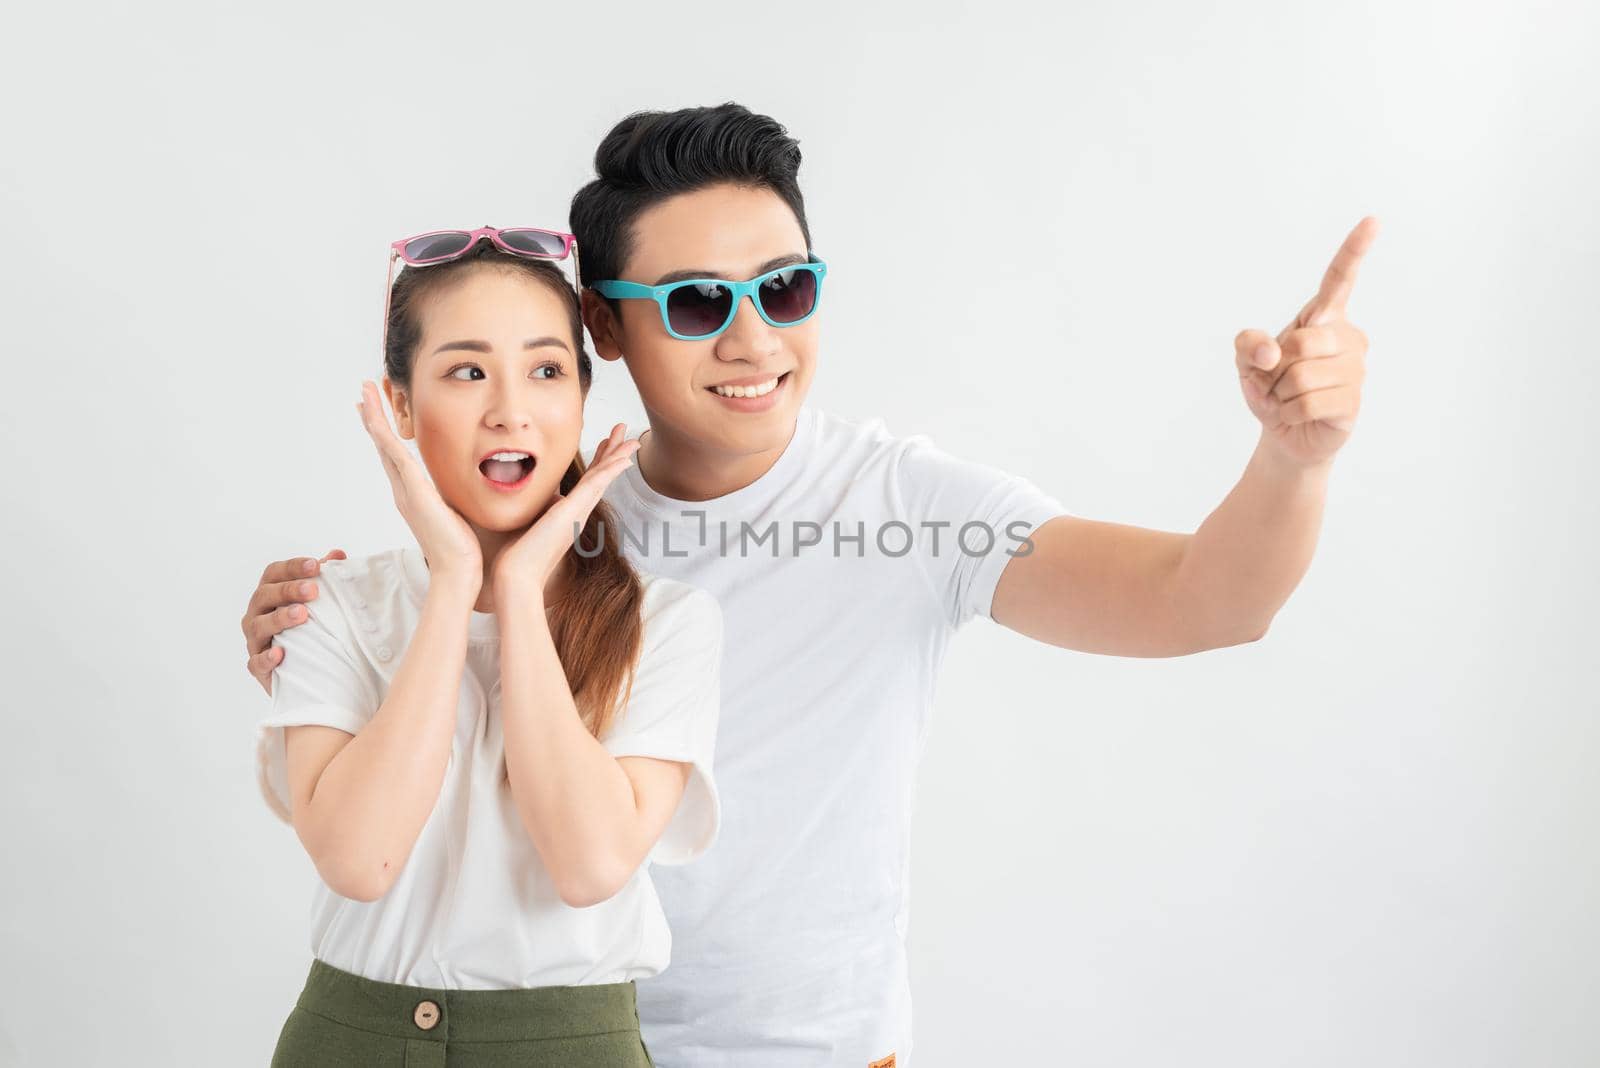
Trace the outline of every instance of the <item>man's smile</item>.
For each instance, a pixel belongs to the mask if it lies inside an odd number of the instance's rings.
[[[774,406],[778,399],[777,395],[789,381],[791,372],[784,372],[778,375],[748,376],[705,388],[737,411],[764,411]]]

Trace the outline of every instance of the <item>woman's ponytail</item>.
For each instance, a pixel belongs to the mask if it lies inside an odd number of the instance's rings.
[[[596,505],[578,539],[577,548],[567,553],[572,566],[570,580],[549,614],[551,634],[581,718],[586,728],[598,739],[605,735],[615,715],[627,705],[642,641],[642,585],[632,565],[622,556],[616,520],[609,506],[603,500]],[[570,493],[586,467],[576,456],[562,480],[561,493]]]

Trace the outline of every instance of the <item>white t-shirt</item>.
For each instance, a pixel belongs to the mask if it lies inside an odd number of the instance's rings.
[[[345,899],[317,879],[311,915],[311,949],[316,958],[346,971],[384,982],[449,989],[498,989],[612,983],[653,976],[668,965],[672,939],[648,870],[649,864],[681,865],[707,851],[719,832],[719,799],[712,772],[722,634],[719,607],[708,593],[671,579],[643,575],[642,644],[632,694],[601,743],[614,756],[648,756],[693,763],[693,772],[675,814],[647,860],[616,895],[582,910],[563,903],[518,815],[504,773],[497,619],[493,614],[472,612],[450,756],[438,800],[390,891],[373,903]],[[416,546],[326,566],[307,621],[275,638],[287,654],[274,676],[272,712],[258,727],[258,769],[263,792],[275,813],[289,820],[284,728],[319,723],[355,734],[376,713],[417,625],[429,575],[420,551]]]
[[[998,577],[1030,531],[1066,510],[1027,481],[944,454],[922,437],[894,438],[878,420],[857,423],[802,408],[794,437],[772,469],[750,486],[707,502],[681,502],[658,495],[632,466],[608,488],[625,550],[641,568],[695,584],[718,597],[726,626],[722,701],[715,763],[724,816],[716,851],[691,867],[657,872],[657,888],[675,936],[672,967],[637,987],[644,1039],[661,1068],[865,1067],[892,1054],[906,1068],[911,1050],[911,1017],[905,944],[914,772],[923,749],[939,666],[951,634],[974,615],[988,616]]]

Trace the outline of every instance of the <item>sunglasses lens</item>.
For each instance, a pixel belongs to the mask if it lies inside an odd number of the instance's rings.
[[[814,310],[817,297],[817,275],[809,270],[796,268],[775,274],[758,288],[758,298],[768,317],[777,323],[792,323],[804,318]]]
[[[445,232],[419,237],[409,242],[405,246],[405,255],[415,261],[427,261],[457,255],[468,247],[472,239],[470,234],[463,232]]]
[[[677,287],[668,295],[666,304],[668,321],[674,331],[687,337],[704,337],[716,332],[728,318],[732,299],[730,290],[725,286],[714,283],[701,283]]]
[[[525,254],[546,257],[559,258],[563,256],[565,245],[562,238],[535,229],[501,230],[500,238],[508,247]]]

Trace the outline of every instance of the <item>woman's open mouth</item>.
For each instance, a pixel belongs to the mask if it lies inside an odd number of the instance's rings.
[[[512,450],[501,450],[490,454],[480,461],[479,469],[490,486],[497,490],[508,492],[517,490],[529,479],[536,465],[536,461],[530,453]]]

